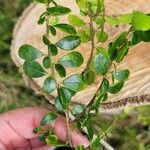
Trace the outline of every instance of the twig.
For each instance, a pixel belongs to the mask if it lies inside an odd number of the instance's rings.
[[[68,141],[69,145],[72,147],[71,134],[70,128],[69,117],[69,109],[67,108],[65,112],[66,116],[67,129],[67,133]]]

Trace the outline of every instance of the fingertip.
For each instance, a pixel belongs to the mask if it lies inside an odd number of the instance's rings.
[[[54,130],[56,135],[57,135],[60,140],[65,142],[67,139],[67,133],[66,129],[67,127],[65,118],[61,116],[59,116],[56,120],[54,126]]]
[[[82,134],[77,132],[78,131],[73,131],[71,137],[72,135],[72,141],[73,147],[76,147],[82,145],[86,148],[89,146],[89,142],[88,138],[83,135]]]

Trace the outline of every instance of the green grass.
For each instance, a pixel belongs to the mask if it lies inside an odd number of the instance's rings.
[[[19,107],[30,106],[45,105],[46,101],[45,101],[44,97],[37,96],[33,91],[26,87],[18,70],[15,66],[11,60],[10,55],[10,47],[12,36],[13,29],[16,22],[18,18],[21,14],[23,10],[32,0],[0,0],[0,113],[3,113],[9,110],[14,109]],[[118,150],[150,150],[150,110],[150,106],[144,106],[142,107],[130,109],[127,109],[119,115],[111,116],[101,115],[97,120],[99,120],[98,123],[102,130],[106,130],[106,127],[110,125],[115,119],[116,125],[112,130],[107,136],[107,141],[114,147]]]

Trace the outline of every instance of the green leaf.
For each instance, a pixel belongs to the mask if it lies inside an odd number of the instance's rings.
[[[46,56],[43,60],[43,65],[46,69],[51,68],[51,58],[48,56]]]
[[[133,32],[131,41],[129,43],[130,47],[131,46],[135,45],[141,42],[142,40],[141,41],[140,36],[139,38],[136,32]],[[138,32],[142,32],[144,31],[140,31]],[[145,37],[144,35],[143,37]]]
[[[91,144],[91,148],[95,150],[96,148],[96,150],[100,149],[101,145],[100,140],[102,140],[98,137],[94,137],[96,138],[93,138]]]
[[[40,123],[42,126],[47,125],[55,121],[57,117],[57,115],[53,113],[49,113],[45,115],[42,119]]]
[[[48,47],[49,54],[53,56],[56,56],[58,52],[58,48],[53,44],[49,44]]]
[[[50,43],[50,42],[46,35],[43,35],[43,43],[47,45],[51,44]]]
[[[71,9],[68,8],[60,5],[57,5],[57,6],[49,8],[47,10],[48,13],[53,16],[61,16],[67,14],[71,12]]]
[[[120,83],[113,84],[113,85],[109,87],[108,92],[112,94],[116,94],[116,93],[120,92],[124,85],[124,82],[118,82]]]
[[[85,150],[84,146],[81,145],[81,146],[76,147],[75,150]]]
[[[78,52],[74,52],[76,51],[72,52],[71,52],[67,54],[61,58],[60,58],[58,62],[62,65],[69,68],[73,68],[78,67],[82,65],[84,60],[82,55]]]
[[[100,53],[101,54],[97,54],[94,59],[94,65],[96,72],[102,75],[105,75],[107,73],[109,66],[110,61],[109,61],[108,57],[107,57],[104,55]]]
[[[101,92],[106,93],[108,91],[109,87],[109,81],[108,80],[104,78],[102,82],[101,88]]]
[[[43,90],[48,93],[50,93],[54,92],[54,91],[56,88],[56,82],[54,78],[55,77],[50,76],[49,77],[45,79],[43,86]]]
[[[49,24],[53,26],[57,24],[59,20],[58,16],[51,16],[49,19]]]
[[[45,76],[45,72],[41,65],[37,62],[35,61],[25,61],[23,67],[24,71],[29,77],[38,78],[44,76]]]
[[[47,145],[52,146],[58,145],[58,137],[55,135],[48,135],[50,136],[46,137],[46,141],[45,139]]]
[[[60,76],[61,77],[66,77],[66,71],[64,67],[60,64],[55,64],[55,68],[58,73]]]
[[[123,44],[123,48],[122,46],[118,51],[116,59],[116,63],[117,61],[118,63],[122,61],[125,56],[127,55],[129,48],[129,44],[127,42],[124,46]]]
[[[124,14],[117,17],[117,18],[120,24],[121,23],[126,24],[130,24],[132,21],[133,13],[127,13],[129,14]]]
[[[63,84],[65,87],[74,91],[79,91],[83,90],[85,86],[83,80],[82,81],[82,76],[78,74],[73,74],[75,75],[70,76],[63,81]]]
[[[91,85],[95,80],[95,73],[91,70],[87,70],[84,74],[84,82],[89,85]]]
[[[48,135],[50,136],[46,137],[46,141],[45,139],[47,145],[52,146],[58,145],[58,137],[55,135]]]
[[[146,42],[150,42],[150,30],[146,31],[136,31],[136,33],[138,37],[139,40],[142,41]]]
[[[109,24],[115,26],[117,26],[119,23],[118,19],[115,17],[105,16],[105,21]]]
[[[50,31],[53,36],[57,35],[56,34],[56,29],[52,26],[50,24],[49,29]]]
[[[69,14],[68,17],[69,23],[73,25],[74,26],[78,27],[82,27],[86,25],[87,24],[78,17],[79,16]]]
[[[96,34],[96,35],[98,42],[102,42],[102,43],[107,41],[108,37],[108,34],[106,32],[98,31]]]
[[[150,29],[150,16],[145,14],[141,12],[137,12],[139,11],[135,12],[134,12],[132,20],[132,23],[134,30],[142,31],[146,31]]]
[[[77,115],[83,113],[84,109],[85,108],[81,105],[77,105],[73,107],[72,113],[75,115]]]
[[[19,56],[23,59],[29,61],[31,61],[41,57],[44,55],[41,51],[38,50],[34,47],[30,45],[26,44],[24,45],[22,45],[19,49]]]
[[[35,0],[36,2],[41,3],[45,3],[45,0]]]
[[[70,90],[71,89],[68,89],[64,87],[60,87],[59,92],[59,98],[61,105],[63,108],[64,109],[66,109],[69,104],[71,100],[72,96],[74,96],[75,92]]]
[[[111,60],[115,60],[117,56],[118,52],[118,50],[120,47],[126,43],[127,45],[127,39],[126,38],[127,36],[127,32],[122,32],[117,38],[114,42],[109,45],[108,53],[111,59]]]
[[[60,30],[69,34],[76,34],[76,31],[74,27],[68,24],[62,23],[54,25],[54,27],[60,29]]]
[[[69,36],[67,36],[62,39],[56,43],[56,46],[64,50],[72,50],[79,46],[81,42],[81,40],[79,36],[71,35]]]
[[[80,35],[81,41],[82,43],[86,43],[86,42],[90,41],[90,30],[88,29],[84,30],[80,30],[78,33],[79,37]]]
[[[37,23],[40,25],[42,25],[45,21],[45,16],[40,18],[39,19]]]
[[[56,97],[55,100],[55,104],[54,102],[55,107],[58,111],[63,112],[64,110],[63,105],[62,107],[61,101],[59,97]]]
[[[129,78],[129,74],[130,74],[129,70],[116,70],[118,71],[113,71],[112,74],[115,79],[119,81],[124,81],[128,79]]]

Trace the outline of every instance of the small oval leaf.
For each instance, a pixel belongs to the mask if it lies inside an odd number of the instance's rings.
[[[56,43],[56,46],[60,48],[60,49],[67,50],[72,50],[79,46],[81,42],[81,40],[79,36],[69,35],[71,36],[67,36],[62,39]]]
[[[113,78],[114,78],[119,81],[124,81],[128,79],[129,78],[129,74],[130,74],[129,70],[116,70],[118,71],[114,71],[112,72]]]
[[[24,45],[22,45],[19,49],[19,56],[23,59],[29,61],[31,61],[41,57],[45,55],[40,51],[34,47],[30,45],[26,44]]]
[[[43,85],[43,90],[48,93],[52,93],[56,88],[56,82],[54,78],[55,77],[49,76],[51,77],[46,78]]]
[[[76,31],[74,27],[68,24],[62,23],[54,25],[54,27],[60,29],[60,30],[69,34],[76,34]]]
[[[106,55],[101,54],[97,54],[94,59],[94,65],[96,72],[102,75],[105,75],[107,73],[109,66],[110,61],[109,61],[108,57],[104,56]]]
[[[51,58],[48,56],[44,58],[43,61],[43,66],[47,69],[51,67]]]
[[[94,71],[90,70],[87,70],[84,74],[84,81],[86,84],[91,85],[95,80],[95,75]]]
[[[78,67],[82,65],[83,64],[83,60],[84,60],[82,55],[78,52],[71,52],[67,54],[61,58],[60,58],[58,62],[62,65],[69,68],[69,67],[72,68]]]
[[[37,62],[35,61],[25,61],[23,67],[24,71],[29,77],[38,78],[44,76],[45,76],[45,72],[41,65]]]
[[[58,73],[61,77],[66,77],[66,71],[64,67],[60,64],[55,64],[55,68]]]
[[[58,52],[58,48],[53,44],[49,44],[48,47],[49,54],[53,56],[56,56]]]
[[[108,92],[112,94],[116,94],[116,93],[120,92],[124,85],[124,82],[118,82],[120,83],[113,84],[113,85],[109,87]]]
[[[72,113],[75,115],[83,113],[84,109],[85,108],[81,105],[77,105],[73,107]]]
[[[55,121],[57,117],[57,115],[53,113],[49,113],[45,115],[42,119],[40,123],[42,126],[47,125]]]
[[[83,80],[82,81],[82,76],[78,74],[73,74],[75,75],[70,76],[63,81],[63,84],[65,87],[74,91],[79,91],[83,90],[85,86]]]
[[[60,5],[56,5],[58,6],[52,7],[47,9],[47,12],[51,15],[57,16],[61,16],[67,14],[71,12],[71,9],[68,8]]]

